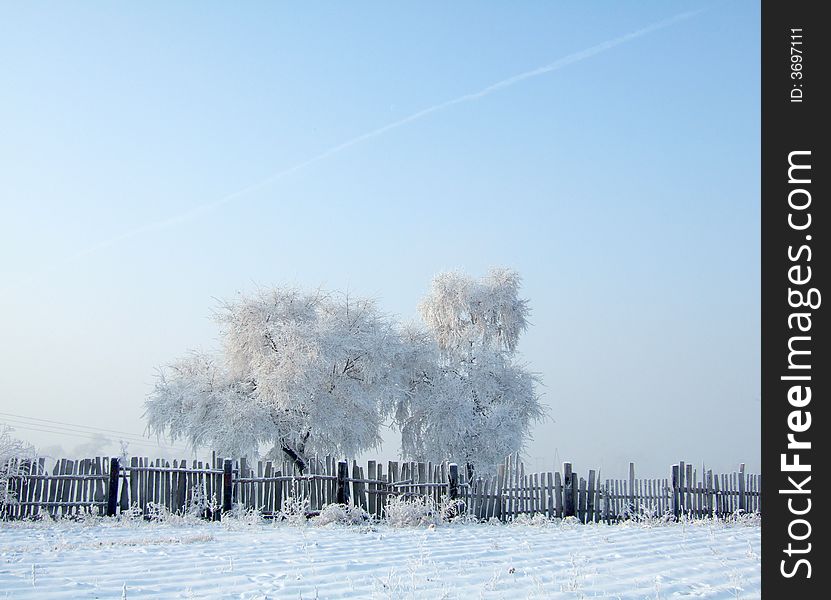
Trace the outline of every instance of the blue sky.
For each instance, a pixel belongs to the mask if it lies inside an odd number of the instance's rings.
[[[376,297],[384,310],[410,320],[434,273],[451,267],[482,275],[491,264],[513,267],[523,274],[534,322],[520,346],[525,362],[541,375],[552,419],[539,427],[527,452],[532,468],[550,468],[555,458],[615,473],[630,459],[657,475],[678,458],[729,469],[741,460],[759,467],[759,249],[759,8],[756,3],[628,2],[424,3],[391,7],[383,3],[292,5],[285,3],[1,3],[0,8],[0,215],[0,404],[2,412],[141,433],[142,400],[153,384],[154,368],[192,348],[216,345],[216,328],[209,318],[219,299],[269,284],[318,285]],[[583,60],[389,130],[215,207],[162,227],[156,225],[242,190],[354,138],[421,111],[690,10],[697,14]],[[20,429],[18,433],[42,446],[78,444],[74,438]]]

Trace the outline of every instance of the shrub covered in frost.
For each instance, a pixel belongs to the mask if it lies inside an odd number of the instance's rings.
[[[307,520],[306,515],[309,509],[309,503],[308,499],[304,499],[293,497],[284,499],[278,515],[278,518],[294,525],[305,525]]]
[[[235,504],[230,512],[223,513],[221,523],[224,528],[233,529],[240,527],[244,528],[262,525],[264,521],[262,514],[258,509],[246,508],[239,504]]]
[[[312,524],[318,526],[325,526],[335,524],[355,525],[365,523],[370,520],[370,515],[358,506],[343,504],[328,504],[322,509],[319,514],[311,519]]]
[[[399,527],[437,525],[442,523],[442,514],[440,508],[430,499],[421,496],[410,498],[399,496],[394,496],[389,498],[385,507],[384,512],[387,522],[390,526]]]
[[[34,448],[29,444],[15,438],[10,434],[14,429],[0,423],[0,514],[3,510],[5,505],[11,505],[18,501],[10,483],[10,478],[15,470],[12,460],[23,461],[34,457]]]
[[[552,524],[554,521],[545,515],[540,513],[536,513],[532,515],[522,514],[515,516],[510,523],[512,525],[527,526],[542,527],[546,527]],[[577,520],[573,517],[567,517],[567,518],[562,521],[566,522],[567,519],[572,519]]]

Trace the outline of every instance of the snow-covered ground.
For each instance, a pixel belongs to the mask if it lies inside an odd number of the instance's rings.
[[[394,528],[386,525],[328,526],[262,523],[244,519],[222,523],[154,523],[95,520],[85,523],[0,523],[0,598],[275,598],[506,598],[759,598],[761,539],[759,523],[698,522],[666,524],[583,525],[558,522],[516,525],[456,524],[433,527]]]

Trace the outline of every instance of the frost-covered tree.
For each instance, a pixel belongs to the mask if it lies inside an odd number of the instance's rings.
[[[419,307],[422,318],[444,353],[472,357],[480,350],[490,350],[512,355],[516,348],[521,334],[527,329],[529,312],[528,301],[519,297],[521,279],[518,273],[510,269],[492,268],[484,278],[478,280],[459,272],[445,272],[434,277],[429,293],[422,301]]]
[[[403,454],[409,458],[435,460],[453,459],[487,470],[509,453],[522,449],[534,421],[542,417],[534,376],[514,361],[519,336],[527,326],[528,303],[518,297],[520,280],[515,272],[494,269],[481,281],[456,273],[438,275],[420,308],[426,326],[400,326],[379,312],[373,301],[319,292],[307,293],[292,289],[269,289],[224,305],[216,316],[221,330],[222,352],[215,356],[194,352],[163,369],[146,405],[148,428],[154,434],[185,439],[195,447],[208,447],[228,456],[252,456],[267,448],[272,456],[285,453],[303,471],[309,453],[354,455],[380,444],[380,426],[391,417],[401,430]]]
[[[4,424],[0,424],[0,513],[3,506],[16,501],[9,486],[11,471],[14,467],[13,460],[22,461],[29,460],[33,458],[35,454],[35,450],[33,446],[17,438],[12,435],[13,429],[9,426]]]
[[[174,439],[185,438],[194,446],[206,446],[231,456],[254,455],[263,445],[290,457],[302,471],[309,453],[356,454],[380,444],[380,428],[387,412],[397,405],[396,399],[407,384],[398,363],[404,353],[399,336],[391,321],[381,314],[372,301],[322,293],[305,293],[292,289],[273,289],[224,305],[218,315],[224,352],[217,357],[194,353],[164,369],[145,406],[150,431]]]
[[[465,462],[469,469],[490,470],[508,454],[522,449],[530,434],[530,427],[544,415],[536,390],[537,378],[514,360],[520,335],[528,327],[528,302],[519,297],[520,278],[516,272],[505,269],[492,269],[485,278],[478,280],[459,273],[443,273],[434,278],[430,291],[419,307],[429,335],[420,339],[420,378],[397,412],[396,419],[402,431],[402,450],[406,456],[416,459],[434,460],[453,459]]]

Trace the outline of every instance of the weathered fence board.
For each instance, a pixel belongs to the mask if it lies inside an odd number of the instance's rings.
[[[380,519],[390,496],[425,497],[439,506],[447,499],[461,499],[468,514],[480,519],[512,520],[522,515],[544,515],[551,518],[575,517],[582,522],[615,522],[623,519],[667,515],[673,518],[689,517],[728,516],[739,512],[761,512],[761,476],[746,473],[743,463],[735,473],[718,473],[683,462],[672,465],[670,478],[635,478],[635,464],[630,462],[627,479],[601,479],[598,471],[589,469],[586,478],[578,475],[567,461],[560,471],[527,473],[517,454],[507,456],[494,473],[468,478],[468,469],[442,463],[388,462],[369,460],[365,467],[329,456],[311,458],[303,474],[290,462],[258,461],[255,467],[244,459],[235,461],[212,455],[209,461],[168,460],[131,457],[130,462],[100,457],[78,460],[58,459],[50,467],[44,458],[8,462],[10,498],[0,505],[0,519],[32,519],[47,514],[53,517],[73,517],[84,513],[117,514],[131,509],[147,516],[161,510],[213,519],[237,506],[245,510],[256,510],[268,517],[280,516],[288,500],[314,514],[330,503],[354,504]]]

